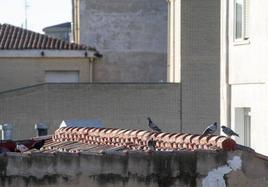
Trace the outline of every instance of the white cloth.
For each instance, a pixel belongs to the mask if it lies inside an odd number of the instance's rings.
[[[16,146],[16,150],[21,151],[19,152],[24,152],[29,150],[25,145],[21,144],[17,144]]]

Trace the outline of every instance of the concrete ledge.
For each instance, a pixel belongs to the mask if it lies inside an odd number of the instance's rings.
[[[267,169],[268,161],[259,159],[252,153],[238,151],[234,152],[198,151],[182,151],[173,153],[159,153],[151,155],[140,153],[134,153],[127,156],[109,155],[93,155],[63,153],[51,154],[23,154],[13,153],[0,156],[0,182],[1,186],[88,186],[89,183],[92,187],[103,186],[165,186],[201,186],[202,182],[209,172],[225,165],[230,157],[238,157],[242,159],[242,168],[232,172],[225,176],[225,181],[231,186],[243,187],[241,179],[245,180],[254,186],[258,182],[258,186],[264,186],[268,183]],[[256,164],[259,166],[254,170],[255,175],[249,173],[246,168]],[[264,172],[261,175],[258,171]]]

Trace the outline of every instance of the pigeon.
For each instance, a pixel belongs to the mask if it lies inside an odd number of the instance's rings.
[[[147,118],[149,122],[148,126],[150,126],[148,127],[154,131],[161,132],[162,132],[160,128],[152,121],[150,117],[147,117]]]
[[[40,150],[44,145],[45,143],[45,140],[41,140],[36,142],[32,145],[32,149],[33,148]]]
[[[156,141],[152,140],[154,139],[152,137],[147,143],[147,145],[149,149],[149,150],[154,151],[156,148]]]
[[[223,132],[228,136],[235,136],[239,137],[240,136],[231,129],[225,126],[221,126]]]
[[[203,131],[202,136],[207,136],[207,135],[215,133],[217,129],[217,122],[213,122],[215,123],[211,124]]]
[[[94,56],[98,58],[102,58],[104,56],[98,52],[96,52],[95,51]]]

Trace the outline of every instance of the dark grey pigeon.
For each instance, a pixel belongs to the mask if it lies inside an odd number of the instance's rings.
[[[147,118],[149,122],[148,126],[150,126],[148,127],[154,131],[161,132],[162,132],[160,128],[152,121],[150,117],[147,117]]]
[[[215,133],[217,129],[217,122],[213,122],[215,123],[211,124],[203,131],[202,136],[207,136],[207,135]]]
[[[32,147],[39,150],[44,146],[45,142],[45,140],[40,140],[42,141],[36,141],[38,142],[34,143]]]
[[[231,129],[225,126],[221,126],[223,132],[228,136],[235,136],[239,137],[240,136]]]
[[[156,148],[156,141],[152,140],[154,139],[152,137],[147,143],[147,145],[150,151],[151,150],[155,150]]]

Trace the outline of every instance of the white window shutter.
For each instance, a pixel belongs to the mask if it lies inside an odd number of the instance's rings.
[[[53,82],[55,83],[72,82],[79,82],[79,71],[46,71],[45,74],[45,82],[51,82],[49,83]]]

